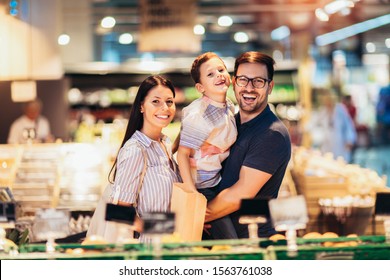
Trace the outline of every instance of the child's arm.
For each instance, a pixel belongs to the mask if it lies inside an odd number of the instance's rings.
[[[179,134],[176,138],[172,146],[172,154],[174,154],[178,151],[180,140],[180,132]]]
[[[177,159],[181,176],[183,180],[183,182],[189,184],[196,192],[196,188],[192,178],[191,171],[190,158],[191,152],[192,154],[192,149],[187,147],[181,146],[179,146],[177,155]]]

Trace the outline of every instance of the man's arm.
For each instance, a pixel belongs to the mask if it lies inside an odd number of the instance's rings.
[[[220,192],[212,201],[208,203],[206,217],[205,222],[209,222],[227,215],[238,210],[240,206],[241,199],[247,199],[254,198],[255,196],[269,179],[270,179],[272,175],[268,173],[252,168],[242,166],[240,170],[239,180],[232,186]]]

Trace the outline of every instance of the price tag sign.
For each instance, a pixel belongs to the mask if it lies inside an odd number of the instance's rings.
[[[240,217],[240,223],[244,224],[253,223],[266,223],[267,221],[270,217],[269,205],[268,204],[269,200],[267,199],[253,198],[255,199],[242,199],[239,211]]]
[[[132,225],[134,222],[136,214],[135,208],[131,206],[115,205],[116,204],[107,203],[106,208],[106,212],[105,219],[108,221],[116,222],[121,223],[128,224]]]
[[[0,223],[15,222],[16,218],[16,203],[14,199],[13,195],[9,187],[0,187]],[[3,223],[1,226],[5,226]]]
[[[376,194],[375,211],[375,216],[378,218],[385,219],[389,219],[390,217],[390,193],[378,193]]]
[[[170,234],[174,232],[175,224],[175,214],[173,213],[151,212],[153,213],[144,213],[141,217],[144,223],[143,233],[148,234]]]
[[[273,199],[269,201],[269,207],[272,220],[276,230],[279,231],[285,231],[289,229],[305,229],[308,221],[308,215],[307,211],[306,202],[303,195],[301,195],[283,198]]]

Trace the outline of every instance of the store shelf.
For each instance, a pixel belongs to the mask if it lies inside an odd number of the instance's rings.
[[[112,148],[110,145],[102,143],[64,143],[54,144],[8,145],[0,145],[0,150],[8,151],[8,155],[16,156],[12,161],[7,157],[0,158],[0,163],[8,168],[0,168],[0,177],[6,186],[10,187],[17,203],[21,206],[22,215],[34,214],[38,208],[48,208],[53,207],[66,208],[72,211],[93,211],[100,196],[102,190],[107,183],[108,170],[111,165]]]

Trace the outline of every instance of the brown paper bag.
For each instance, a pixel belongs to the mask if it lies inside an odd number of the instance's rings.
[[[182,241],[201,241],[202,237],[202,233],[204,224],[207,201],[205,197],[200,193],[191,189],[189,186],[183,183],[174,183],[173,187],[171,203],[171,211],[175,213],[175,231],[180,237]]]

